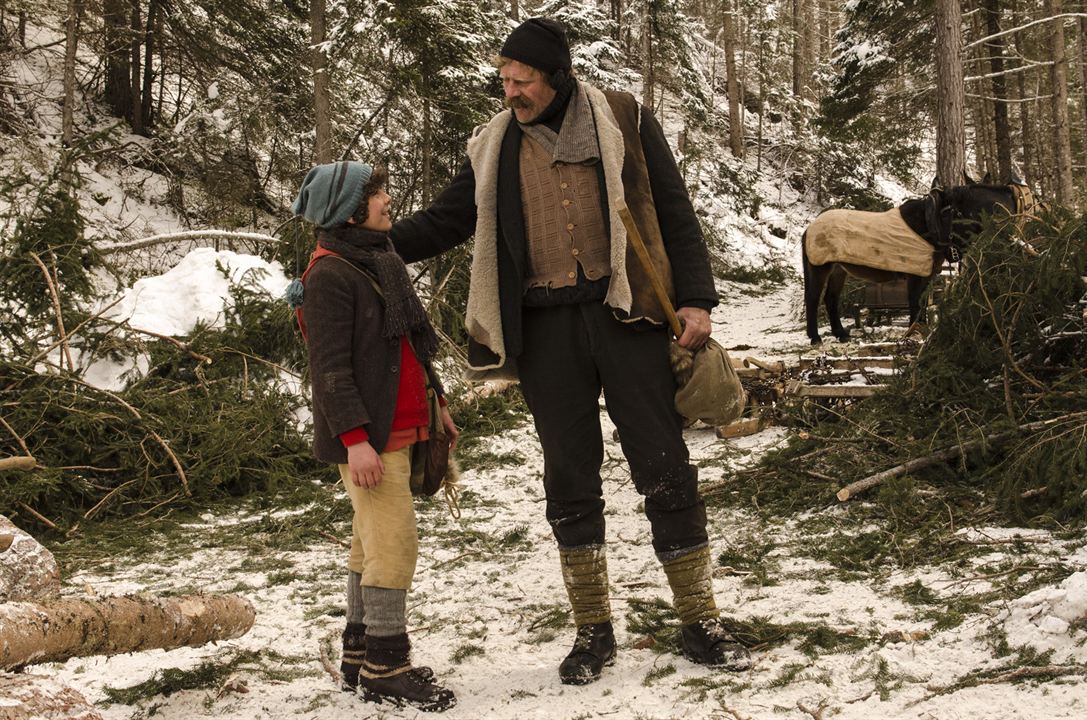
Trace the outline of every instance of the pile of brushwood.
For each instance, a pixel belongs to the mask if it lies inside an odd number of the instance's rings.
[[[930,521],[940,524],[942,533],[970,522],[1026,524],[1057,529],[1082,526],[1087,506],[1087,218],[1056,212],[1018,226],[1011,221],[989,223],[969,248],[960,271],[940,303],[938,320],[914,362],[895,377],[885,392],[848,407],[805,405],[794,414],[801,431],[787,446],[764,457],[762,466],[748,475],[736,496],[765,511],[777,512],[825,507],[857,495],[864,503],[850,505],[851,512],[891,522],[905,533]]]
[[[69,530],[80,522],[111,516],[154,516],[173,507],[198,507],[210,498],[274,490],[283,482],[295,482],[317,470],[294,415],[302,401],[289,381],[301,377],[300,341],[295,336],[285,307],[244,287],[237,287],[223,328],[197,327],[184,341],[148,336],[103,319],[69,316],[76,325],[88,320],[71,338],[62,355],[0,359],[0,457],[33,456],[34,469],[0,471],[0,514],[17,517],[25,527]],[[148,368],[119,391],[96,388],[83,378],[78,366],[100,357],[134,367],[141,355]],[[66,352],[81,358],[73,371],[64,358]]]
[[[32,532],[67,531],[108,517],[155,518],[176,508],[199,508],[212,498],[269,491],[317,472],[296,413],[306,401],[299,391],[305,367],[304,349],[286,304],[259,292],[253,275],[233,285],[222,323],[197,327],[182,339],[158,336],[111,319],[99,296],[110,289],[110,275],[122,284],[136,269],[125,255],[102,256],[85,233],[79,198],[80,177],[73,171],[79,148],[66,152],[45,178],[28,171],[0,179],[0,503],[0,512]],[[104,362],[129,371],[116,390],[103,389],[87,378],[87,369]]]

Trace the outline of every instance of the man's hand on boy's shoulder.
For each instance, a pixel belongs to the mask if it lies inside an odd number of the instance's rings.
[[[368,441],[364,441],[352,445],[347,448],[348,464],[353,484],[359,487],[374,488],[383,480],[384,467],[379,455]]]

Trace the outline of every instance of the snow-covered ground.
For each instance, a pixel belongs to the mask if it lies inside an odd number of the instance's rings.
[[[975,562],[997,563],[1003,557],[1024,558],[1010,541],[1017,532],[1027,537],[1032,565],[1057,562],[1081,570],[1058,585],[970,616],[951,630],[937,630],[894,591],[918,579],[943,596],[991,587],[983,573],[934,567],[845,580],[828,565],[811,559],[801,546],[812,542],[793,517],[770,525],[740,510],[711,508],[708,516],[715,553],[756,538],[772,546],[773,581],[760,586],[746,573],[720,566],[714,583],[723,613],[741,620],[763,617],[775,623],[811,622],[871,640],[858,649],[803,653],[798,638],[755,651],[755,667],[738,675],[711,670],[652,647],[653,642],[630,627],[639,603],[670,596],[651,547],[649,530],[606,413],[602,413],[606,439],[605,482],[612,595],[619,647],[618,661],[592,686],[572,687],[559,684],[556,666],[568,649],[573,630],[552,620],[566,608],[555,546],[543,516],[542,459],[530,425],[486,440],[483,448],[501,461],[496,468],[466,471],[462,483],[471,492],[459,521],[452,519],[442,502],[420,504],[421,556],[409,604],[415,662],[432,666],[460,698],[448,718],[971,718],[1080,718],[1087,715],[1087,688],[1080,677],[1042,683],[987,682],[942,692],[967,674],[1003,667],[1006,661],[995,656],[990,641],[994,628],[1006,632],[1009,643],[1054,651],[1050,663],[1087,662],[1083,621],[1087,610],[1087,549],[1038,531],[974,528],[960,531],[970,542],[992,542],[993,551]],[[192,590],[240,592],[257,607],[256,626],[241,639],[200,648],[144,652],[113,658],[82,658],[34,669],[75,686],[94,702],[105,699],[104,689],[134,686],[166,668],[192,668],[204,661],[226,662],[239,650],[262,652],[264,671],[245,665],[229,687],[187,691],[144,699],[137,707],[117,704],[101,708],[109,720],[135,717],[256,719],[354,717],[411,718],[421,712],[373,705],[339,691],[321,663],[322,645],[335,663],[342,621],[344,549],[316,535],[308,551],[271,551],[256,560],[248,551],[216,539],[219,531],[269,519],[261,512],[203,517],[185,528],[181,555],[174,549],[135,558],[111,557],[109,565],[67,578],[69,593]],[[715,334],[727,347],[749,346],[744,352],[770,358],[794,356],[807,348],[801,324],[793,315],[797,287],[789,284],[763,296],[744,296],[739,285],[720,288],[727,301],[714,314]],[[726,443],[704,428],[688,430],[688,440],[703,483],[737,481],[720,458],[749,459],[786,437],[781,428]],[[190,258],[187,284],[209,291],[223,276],[204,258],[206,284]],[[169,274],[139,284],[153,298],[157,283],[176,282]],[[290,672],[270,680],[267,669]],[[825,510],[831,520],[842,511]]]

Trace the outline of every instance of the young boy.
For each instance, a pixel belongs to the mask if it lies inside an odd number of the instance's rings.
[[[439,344],[401,258],[391,249],[387,234],[391,226],[385,169],[354,161],[318,165],[307,174],[291,210],[316,225],[317,249],[306,272],[302,316],[307,334],[312,386],[315,455],[319,460],[337,465],[353,506],[352,539],[348,565],[347,628],[343,636],[343,689],[359,689],[367,700],[411,705],[438,712],[456,704],[453,692],[435,683],[431,669],[411,666],[406,621],[406,594],[415,572],[418,542],[410,484],[412,443],[426,438],[429,415],[425,389],[430,385],[440,397],[442,423],[454,444],[459,434],[445,405],[441,385],[430,364]]]

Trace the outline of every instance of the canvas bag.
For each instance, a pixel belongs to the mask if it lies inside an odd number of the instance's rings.
[[[725,349],[710,337],[704,346],[693,353],[689,375],[677,376],[678,387],[675,398],[675,408],[684,418],[700,420],[709,425],[718,426],[727,425],[740,417],[746,404],[746,393]],[[683,349],[686,353],[691,354],[689,350]]]
[[[713,426],[727,425],[740,417],[746,404],[746,393],[725,349],[711,337],[703,347],[693,352],[681,347],[674,339],[671,354],[678,387],[675,399],[675,408],[680,415],[689,420],[699,420]],[[629,240],[651,281],[655,293],[676,337],[682,335],[682,327],[676,315],[663,284],[651,262],[639,232],[627,208],[621,205],[617,211],[625,226]],[[674,362],[685,356],[689,358],[689,362]]]

